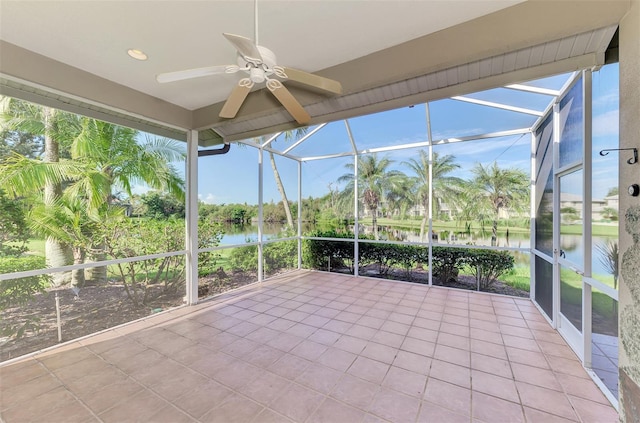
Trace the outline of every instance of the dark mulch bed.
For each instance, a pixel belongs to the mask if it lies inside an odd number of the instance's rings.
[[[3,311],[0,323],[2,327],[21,325],[25,322],[33,322],[37,329],[28,330],[20,339],[0,338],[0,362],[58,344],[58,337],[55,298],[56,292],[59,298],[61,314],[62,342],[74,339],[154,314],[183,304],[184,292],[167,293],[160,287],[150,287],[147,303],[137,307],[127,296],[123,285],[111,282],[102,286],[88,286],[81,289],[77,296],[71,289],[65,288],[51,289],[34,297],[28,304]],[[199,279],[199,298],[207,298],[257,281],[256,274],[245,272],[235,272],[228,274],[218,272]]]

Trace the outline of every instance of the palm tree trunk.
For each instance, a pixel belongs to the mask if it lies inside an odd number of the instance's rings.
[[[283,205],[285,212],[288,227],[293,229],[293,219],[292,215],[286,194],[284,187],[277,168],[274,155],[271,151],[269,154],[272,170],[273,168],[274,177],[278,190],[281,196]]]
[[[46,262],[48,267],[59,267],[69,265],[72,261],[72,255],[71,248],[67,245],[48,236],[45,243],[45,254]],[[43,110],[45,129],[45,141],[44,162],[54,163],[59,161],[59,146],[58,141],[53,138],[53,127],[56,113],[55,109],[45,107]],[[62,188],[61,184],[54,183],[47,181],[44,188],[44,202],[45,206],[51,206],[62,194]],[[67,284],[71,282],[71,272],[58,272],[51,275],[53,285],[57,287]]]
[[[493,220],[492,231],[492,235],[491,244],[492,246],[496,246],[497,244],[497,229],[498,223],[497,218]]]
[[[85,274],[84,269],[76,269],[71,271],[71,282],[72,286],[80,288],[85,286]],[[84,263],[85,253],[84,249],[80,247],[73,248],[73,264],[80,264]]]
[[[371,209],[372,213],[372,223],[374,234],[374,238],[375,240],[379,240],[379,235],[377,221],[377,208],[373,208]]]
[[[93,284],[99,285],[106,284],[107,280],[107,269],[106,265],[101,267],[97,267],[91,268],[85,270],[86,276],[86,280],[91,282]],[[103,261],[107,259],[104,242],[103,244],[97,245],[93,245],[89,250],[85,260],[86,263]]]

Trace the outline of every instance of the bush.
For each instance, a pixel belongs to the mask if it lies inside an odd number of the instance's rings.
[[[315,240],[308,239],[303,242],[303,262],[306,267],[317,269],[326,270],[333,268],[345,267],[349,268],[350,273],[354,274],[354,247],[353,243],[345,240],[353,240],[354,234],[350,232],[339,232],[334,229],[324,231],[314,231],[306,235],[310,237],[339,238],[344,238],[345,241]]]
[[[441,284],[456,280],[459,273],[460,268],[464,265],[467,254],[470,250],[466,248],[442,247],[432,247],[432,257],[433,275],[438,279]]]
[[[0,281],[0,311],[10,308],[23,305],[27,303],[38,293],[43,292],[48,282],[48,275],[41,275]],[[45,268],[46,266],[44,257],[32,256],[26,256],[17,258],[11,257],[0,258],[0,274],[18,272]],[[27,330],[38,330],[39,327],[37,318],[33,318],[10,326],[0,321],[0,335],[11,338],[21,338]]]
[[[481,290],[486,290],[496,281],[498,277],[514,268],[514,257],[506,251],[483,250],[477,249],[469,249],[465,261],[479,284]]]
[[[122,218],[111,222],[108,228],[109,234],[105,239],[109,255],[114,258],[126,258],[180,250],[184,249],[184,237],[185,225],[184,220],[173,218],[166,220]],[[161,285],[164,292],[174,293],[185,284],[185,259],[183,255],[116,264],[117,273],[123,284],[128,297],[137,307],[147,303],[150,287]],[[218,224],[200,220],[198,225],[199,231],[199,248],[217,246],[222,235],[222,230]],[[215,265],[216,254],[199,254],[199,266],[203,269],[212,269]]]

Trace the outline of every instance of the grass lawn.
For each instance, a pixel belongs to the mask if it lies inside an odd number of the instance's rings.
[[[30,239],[27,244],[27,250],[30,254],[40,256],[45,256],[45,240],[43,239]]]

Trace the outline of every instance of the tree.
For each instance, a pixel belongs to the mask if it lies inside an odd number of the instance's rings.
[[[481,163],[477,163],[472,169],[473,179],[469,182],[465,194],[465,203],[463,214],[467,219],[479,216],[490,216],[492,220],[492,246],[497,243],[497,228],[501,210],[508,209],[515,211],[524,211],[528,205],[529,191],[530,191],[529,178],[526,173],[519,169],[515,168],[500,169],[495,161],[493,164],[485,167]]]
[[[71,196],[67,193],[53,203],[48,205],[41,204],[35,207],[29,214],[29,227],[37,234],[63,242],[72,248],[73,264],[82,264],[85,260],[87,246],[95,243],[100,236],[99,227],[104,216],[88,215],[86,203],[80,198]],[[73,286],[82,287],[85,283],[85,270],[76,268],[72,273],[71,282]],[[122,214],[122,210],[111,210],[113,212]]]
[[[67,189],[70,193],[85,198],[91,213],[104,214],[114,205],[114,190],[123,190],[129,197],[133,196],[132,185],[138,183],[144,184],[154,189],[167,192],[181,202],[184,202],[184,182],[171,163],[175,161],[184,160],[185,154],[176,142],[165,138],[155,138],[147,137],[138,143],[139,133],[135,130],[88,118],[82,118],[81,123],[82,130],[71,146],[71,155],[73,160],[86,166],[82,175],[70,175],[72,182]],[[87,269],[87,277],[97,283],[106,282],[106,266]],[[100,261],[104,259],[106,254],[103,242],[97,242],[90,246],[90,259]]]
[[[436,216],[442,203],[446,203],[451,206],[457,203],[457,197],[461,192],[464,181],[460,178],[448,175],[452,172],[460,167],[455,161],[455,156],[451,155],[440,156],[438,153],[433,153],[433,159],[432,180],[433,188],[432,197],[434,201]],[[414,180],[415,186],[414,191],[415,199],[424,209],[424,213],[420,230],[420,241],[424,241],[425,230],[428,218],[429,202],[429,163],[428,154],[425,150],[420,150],[418,159],[412,158],[407,162],[402,163],[409,167],[415,174]]]
[[[43,153],[44,145],[44,141],[42,136],[32,134],[24,132],[3,129],[0,133],[0,162],[2,162],[4,158],[14,153],[16,153],[31,158],[39,158]]]
[[[0,165],[0,182],[12,187],[15,193],[33,193],[44,188],[44,205],[54,208],[61,197],[64,183],[64,194],[82,201],[88,218],[99,221],[99,216],[105,215],[114,204],[114,190],[121,190],[132,196],[132,184],[143,183],[155,189],[166,191],[182,200],[184,196],[184,183],[171,163],[184,158],[184,153],[173,140],[148,138],[137,143],[138,131],[83,117],[75,117],[76,131],[69,146],[70,159],[60,158],[57,152],[55,143],[45,149],[45,160],[34,160],[15,154],[11,156]],[[104,257],[103,242],[99,241],[87,246],[98,261]],[[86,272],[99,281],[106,280],[106,268],[96,268],[91,272]],[[51,109],[43,111],[42,116],[51,123],[50,115],[60,113]],[[53,238],[53,233],[46,239],[55,241],[60,245],[66,245],[62,240]],[[46,160],[49,153],[54,155],[56,160]],[[39,117],[34,111],[32,118]],[[67,265],[68,261],[58,265]]]
[[[0,189],[0,257],[7,256],[18,256],[26,250],[26,243],[29,237],[29,232],[25,217],[26,213],[26,208],[22,201],[12,198],[7,197],[2,189]]]
[[[283,183],[282,182],[276,163],[274,152],[268,151],[270,162],[273,172],[276,185],[281,197],[282,204],[284,209],[288,227],[293,228],[294,224],[290,206]],[[308,132],[308,127],[302,127],[304,128],[299,128],[294,131],[285,131],[284,134],[285,141],[290,141],[299,139]],[[263,137],[259,140],[265,142],[267,138]]]
[[[379,159],[375,153],[358,158],[358,176],[356,181],[354,169],[354,164],[350,163],[344,166],[351,171],[338,178],[338,183],[346,183],[345,189],[339,194],[345,199],[352,199],[355,191],[355,185],[357,182],[359,194],[366,208],[372,214],[372,223],[375,240],[379,239],[377,220],[378,209],[382,201],[388,197],[391,193],[397,190],[401,182],[405,177],[404,173],[394,170],[388,170],[393,161],[386,157]]]
[[[44,138],[44,148],[43,163],[59,163],[62,145],[64,151],[78,131],[78,117],[72,114],[6,97],[0,97],[0,130],[5,131],[16,131]],[[53,238],[46,238],[45,253],[47,267],[61,267],[69,264],[71,260],[71,252],[69,246]],[[33,184],[31,193],[42,189],[44,193],[44,205],[51,205],[59,199],[62,193],[62,178],[41,174],[43,178],[36,188]],[[52,274],[52,281],[54,285],[58,286],[69,282],[70,276],[68,272]],[[4,172],[0,170],[0,180]],[[14,156],[20,153],[13,153],[10,157]],[[7,162],[7,156],[2,161]],[[24,183],[35,182],[28,180]],[[3,182],[2,186],[6,186]]]

